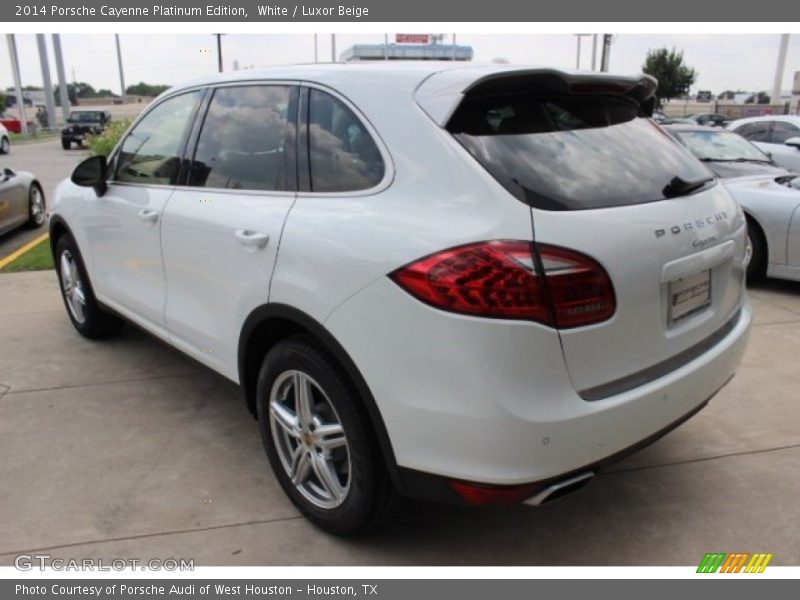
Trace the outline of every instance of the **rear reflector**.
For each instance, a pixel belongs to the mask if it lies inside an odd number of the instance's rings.
[[[475,243],[449,249],[423,258],[393,272],[389,275],[399,286],[418,299],[437,308],[456,313],[495,318],[530,320],[561,328],[576,327],[604,321],[612,316],[616,307],[614,290],[608,275],[601,265],[583,254],[559,247],[528,242],[503,240]]]
[[[450,487],[466,502],[473,505],[482,506],[494,504],[502,504],[507,505],[520,503],[534,493],[536,486],[535,484],[530,484],[515,486],[494,486],[454,480],[449,482]]]

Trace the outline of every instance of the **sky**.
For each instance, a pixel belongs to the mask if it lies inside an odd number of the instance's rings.
[[[728,89],[751,91],[771,91],[779,47],[779,35],[707,34],[642,35],[622,34],[614,37],[611,53],[610,71],[627,74],[640,72],[648,49],[664,47],[683,49],[686,63],[698,71],[699,76],[691,91],[710,90],[715,94]],[[122,34],[120,38],[126,85],[141,82],[172,85],[188,79],[217,72],[216,40],[211,34]],[[472,45],[475,53],[474,61],[487,63],[500,58],[515,63],[571,68],[576,66],[576,36],[564,34],[477,34],[459,33],[456,43]],[[314,62],[314,36],[310,34],[236,34],[223,36],[223,54],[226,70],[231,70],[235,59],[241,67],[266,67],[271,65]],[[113,34],[61,34],[67,79],[88,82],[97,89],[106,88],[118,93],[120,89],[114,38]],[[42,79],[36,40],[34,34],[16,34],[23,85],[42,85]],[[800,35],[793,35],[790,39],[782,90],[791,89],[795,71],[800,71]],[[355,43],[383,43],[383,34],[344,35],[336,35],[337,55]],[[13,84],[7,43],[0,43],[0,86],[3,90]],[[331,35],[318,34],[319,61],[329,61],[331,57]],[[591,69],[591,36],[582,40],[581,68]],[[53,84],[56,80],[51,40],[48,34],[47,41]]]

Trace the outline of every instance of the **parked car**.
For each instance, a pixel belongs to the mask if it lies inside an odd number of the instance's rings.
[[[24,225],[33,228],[41,227],[45,223],[46,213],[46,205],[45,196],[41,185],[32,173],[19,171],[6,167],[0,170],[0,235]]]
[[[748,243],[751,255],[747,273],[749,279],[754,280],[767,276],[800,281],[800,177],[780,167],[758,148],[734,132],[697,127],[669,126],[668,131],[711,169],[743,208],[748,222]]]
[[[61,132],[61,138],[62,148],[66,150],[70,149],[74,142],[81,147],[90,135],[96,135],[102,133],[107,123],[111,121],[111,114],[106,111],[96,110],[80,110],[71,112],[66,125]]]
[[[723,115],[714,113],[701,113],[699,114],[695,114],[687,115],[687,119],[698,125],[717,127],[724,127],[729,121],[729,119]]]
[[[694,122],[688,119],[679,117],[670,117],[660,112],[654,112],[652,116],[654,121],[661,125],[678,124],[690,124]]]
[[[0,123],[0,154],[9,154],[11,149],[10,138],[9,133],[7,129],[4,124]]]
[[[726,127],[752,142],[758,147],[769,154],[777,164],[796,173],[800,173],[800,116],[788,115],[769,115],[771,116],[753,117],[734,121]]]
[[[0,119],[0,124],[5,128],[6,132],[21,133],[22,129],[22,125],[20,119],[9,117]]]
[[[385,521],[400,496],[473,504],[548,501],[582,487],[604,466],[653,441],[701,409],[735,373],[745,351],[752,315],[744,285],[745,219],[740,208],[703,165],[648,118],[656,80],[505,65],[379,64],[299,66],[222,74],[175,87],[156,99],[137,119],[108,158],[89,157],[56,190],[50,238],[68,317],[81,336],[95,339],[115,334],[127,319],[240,385],[279,483],[300,511],[329,532],[354,533]]]

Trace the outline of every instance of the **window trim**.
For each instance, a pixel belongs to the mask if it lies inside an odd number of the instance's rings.
[[[187,143],[177,186],[182,190],[197,191],[203,191],[207,193],[261,196],[290,197],[295,197],[298,192],[298,152],[297,141],[299,137],[297,116],[299,112],[298,105],[302,90],[299,82],[295,80],[246,80],[214,83],[205,86],[205,94],[194,120],[190,135],[187,139]],[[188,185],[189,164],[193,161],[197,148],[198,141],[204,125],[211,102],[217,90],[222,88],[241,87],[252,87],[255,86],[274,86],[290,88],[290,105],[287,117],[287,123],[290,115],[294,115],[296,130],[296,143],[289,158],[289,172],[294,172],[293,189],[285,190],[265,190],[222,188]]]
[[[306,173],[299,173],[298,182],[305,182],[298,190],[298,198],[330,197],[334,198],[361,197],[375,195],[385,190],[393,183],[395,176],[395,165],[384,141],[372,123],[356,105],[348,98],[333,88],[314,82],[302,81],[301,86],[301,98],[304,98],[297,116],[302,112],[304,121],[298,121],[299,130],[298,141],[302,141],[302,146],[298,148],[298,157],[302,156],[308,170]],[[310,89],[315,89],[328,94],[341,102],[352,112],[372,138],[380,154],[384,164],[384,171],[382,179],[374,186],[361,190],[338,192],[317,192],[309,189],[311,178],[310,151],[310,137],[308,132]],[[298,159],[298,170],[302,164]]]
[[[194,127],[199,111],[204,102],[207,95],[207,86],[194,86],[192,87],[178,90],[152,103],[141,112],[131,124],[107,158],[107,164],[115,163],[113,171],[108,173],[107,181],[108,185],[131,187],[139,187],[159,189],[173,189],[178,187],[183,173],[189,136]],[[122,146],[135,128],[154,110],[166,102],[177,97],[198,91],[202,93],[196,108],[187,121],[187,125],[184,129],[179,145],[180,151],[179,157],[180,165],[175,183],[166,184],[144,183],[121,181],[116,180],[118,165],[116,161]]]

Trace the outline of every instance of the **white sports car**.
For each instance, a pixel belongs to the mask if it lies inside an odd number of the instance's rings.
[[[764,152],[736,133],[711,128],[674,125],[666,128],[675,138],[707,165],[744,209],[748,224],[748,239],[752,254],[748,270],[748,279],[753,280],[766,276],[800,281],[800,177],[778,166]]]

